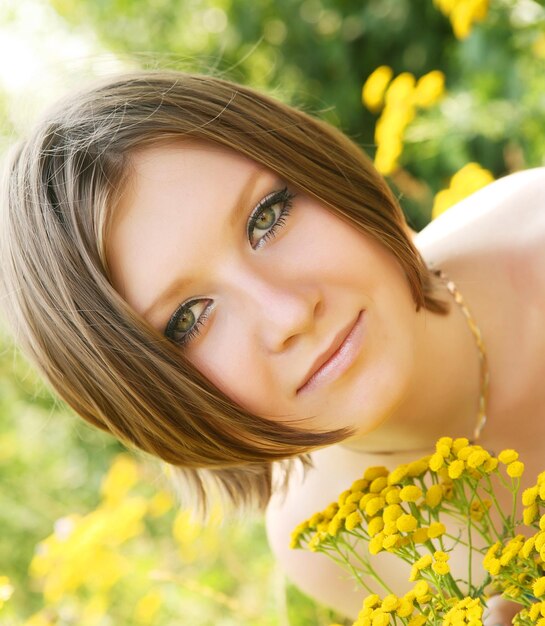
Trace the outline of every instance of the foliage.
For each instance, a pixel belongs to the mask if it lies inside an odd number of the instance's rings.
[[[470,445],[467,439],[443,437],[438,440],[435,453],[389,471],[386,467],[369,467],[337,500],[296,527],[292,535],[292,547],[324,553],[351,571],[358,582],[369,593],[353,626],[386,626],[391,623],[409,626],[467,624],[482,626],[482,614],[488,597],[494,591],[522,606],[513,623],[519,626],[531,626],[545,611],[545,471],[538,476],[537,483],[522,493],[523,519],[517,519],[517,503],[524,466],[513,449],[504,450],[496,457],[478,445]],[[411,566],[409,581],[416,584],[402,596],[397,596],[373,566],[373,555],[390,552]],[[468,571],[466,579],[454,577],[449,565],[450,557],[464,550]],[[513,507],[508,512],[498,501],[498,487],[509,492]],[[473,577],[472,561],[480,559],[484,571],[476,581]],[[388,594],[382,598],[371,586],[377,582]],[[458,520],[460,531],[454,535],[448,520]],[[477,536],[485,540],[485,547],[480,547]],[[526,534],[516,533],[521,524]]]
[[[183,4],[166,0],[114,0],[52,0],[54,7],[76,28],[94,30],[108,48],[139,65],[224,73],[229,77],[265,90],[316,113],[340,127],[375,156],[377,112],[361,106],[361,85],[379,66],[388,65],[396,77],[407,72],[418,78],[436,71],[446,78],[446,94],[439,104],[422,111],[409,122],[403,137],[404,147],[397,169],[389,174],[417,231],[430,219],[434,195],[468,162],[477,162],[492,173],[495,178],[518,169],[542,164],[545,152],[545,8],[535,0],[366,0],[355,2],[332,0],[274,1],[264,0],[249,4],[248,0],[186,0]]]

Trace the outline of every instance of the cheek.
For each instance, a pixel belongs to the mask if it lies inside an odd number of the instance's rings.
[[[275,388],[270,375],[266,373],[262,362],[258,359],[256,347],[251,345],[247,336],[241,336],[241,334],[225,333],[221,339],[204,342],[201,349],[189,357],[193,365],[209,380],[235,403],[251,413],[262,416],[274,415],[277,408],[279,393]],[[216,337],[221,335],[219,328]]]

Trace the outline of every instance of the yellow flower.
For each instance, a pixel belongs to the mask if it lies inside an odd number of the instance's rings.
[[[385,91],[393,76],[393,70],[389,67],[384,65],[375,69],[369,76],[363,86],[362,91],[362,102],[370,111],[375,112],[381,109]]]
[[[417,582],[412,591],[417,599],[425,596],[430,593],[430,589],[429,585],[426,581],[422,580]]]
[[[403,514],[403,510],[399,504],[393,504],[385,507],[382,515],[385,522],[394,522]]]
[[[416,544],[424,544],[429,538],[428,532],[428,528],[417,528],[411,536],[411,540]]]
[[[356,503],[352,502],[353,503],[346,503],[342,506],[341,506],[336,514],[338,516],[343,519],[344,519],[350,514],[355,511],[356,511],[357,507]]]
[[[386,105],[405,106],[412,106],[414,94],[415,78],[410,72],[401,72],[390,84],[386,92],[385,97]]]
[[[155,590],[146,594],[138,600],[134,612],[134,619],[139,624],[149,624],[156,623],[157,614],[161,606],[163,599],[161,594]]]
[[[369,487],[369,492],[374,493],[379,493],[388,485],[388,480],[386,476],[378,477],[372,481]]]
[[[532,587],[532,591],[534,596],[539,597],[545,595],[545,577],[540,577],[533,583]]]
[[[369,542],[368,549],[370,554],[375,555],[379,553],[383,548],[384,535],[381,533],[376,534]]]
[[[384,527],[384,521],[382,517],[378,516],[372,518],[368,523],[367,530],[369,535],[372,537],[382,531]]]
[[[409,464],[402,464],[392,471],[388,477],[388,485],[392,485],[399,484],[407,476],[409,469]]]
[[[401,532],[410,532],[414,531],[417,527],[418,523],[417,519],[413,516],[409,514],[402,514],[396,521],[397,528]]]
[[[434,556],[435,560],[437,561],[441,561],[446,562],[450,559],[450,555],[449,554],[444,552],[445,551],[435,551]]]
[[[433,522],[428,529],[428,536],[431,538],[438,538],[446,532],[446,528],[444,524],[440,522]]]
[[[428,469],[430,456],[426,456],[419,460],[409,463],[408,472],[408,476],[413,477],[418,477],[425,473]]]
[[[387,535],[397,534],[398,530],[397,525],[395,521],[389,521],[385,523],[385,525],[383,531],[384,534]]]
[[[333,519],[328,523],[327,532],[329,535],[334,537],[337,536],[343,525],[343,518],[337,515],[335,515]]]
[[[379,495],[368,501],[365,507],[365,512],[368,516],[372,517],[376,515],[379,511],[383,509],[386,504],[384,498]]]
[[[508,475],[513,478],[520,478],[523,473],[525,468],[523,463],[519,461],[515,461],[506,466],[506,470]]]
[[[339,506],[343,506],[345,504],[346,500],[351,494],[352,492],[349,490],[345,490],[339,495],[338,500],[338,504]]]
[[[364,479],[371,481],[379,477],[384,476],[388,476],[389,472],[387,468],[383,466],[372,466],[374,467],[369,467],[365,470],[364,475]]]
[[[507,465],[517,460],[519,456],[515,450],[507,449],[500,452],[498,456],[499,461],[503,464]]]
[[[172,496],[168,493],[164,491],[160,491],[154,495],[149,502],[148,513],[150,516],[155,518],[160,517],[165,514],[169,511],[174,507],[174,502]]]
[[[537,485],[532,487],[531,487],[524,490],[522,496],[522,504],[527,507],[535,503],[538,493],[538,489]]]
[[[457,455],[459,451],[463,448],[468,446],[470,441],[466,438],[461,437],[463,438],[455,438],[452,444],[452,453],[456,455]]]
[[[528,526],[532,524],[532,523],[536,518],[538,514],[539,510],[537,503],[535,503],[523,510],[523,520],[524,524]]]
[[[490,454],[484,450],[476,450],[470,454],[467,460],[467,466],[471,468],[477,468],[481,466],[490,458]]]
[[[420,78],[416,84],[415,91],[415,103],[417,106],[425,108],[434,105],[442,96],[444,92],[445,78],[444,74],[438,70],[433,70]]]
[[[398,534],[391,534],[393,535],[386,536],[383,541],[383,548],[387,550],[391,550],[397,547],[400,537]]]
[[[485,564],[483,561],[483,566],[485,570],[486,570],[493,576],[495,576],[500,572],[501,568],[501,564],[498,558],[490,558]]]
[[[104,499],[113,504],[121,501],[130,489],[135,485],[138,480],[138,466],[132,458],[125,454],[119,454],[114,460],[107,474],[104,478],[101,485],[101,492]]]
[[[407,502],[415,502],[422,497],[423,492],[421,488],[417,486],[413,485],[409,485],[402,488],[400,492],[400,497],[402,501]]]
[[[459,202],[481,188],[492,182],[494,179],[491,173],[476,163],[469,163],[463,167],[452,177],[448,188],[439,192],[434,199],[434,204],[432,210],[432,218],[434,219],[451,206]],[[458,458],[461,458],[458,453]]]
[[[481,468],[488,474],[492,473],[497,467],[499,462],[497,458],[493,457],[489,457]]]
[[[524,558],[527,559],[529,556],[534,547],[535,543],[535,537],[530,537],[530,538],[526,540],[523,546],[520,551],[520,555]]]
[[[360,525],[363,519],[359,511],[355,511],[349,515],[346,519],[345,524],[345,528],[349,531],[353,530]]]
[[[398,607],[400,603],[400,599],[396,595],[392,594],[388,594],[383,600],[381,606],[382,611],[386,612],[390,612],[395,611]]]
[[[436,484],[429,487],[426,493],[425,498],[426,505],[431,508],[436,508],[441,502],[443,498],[443,489],[440,484]]]
[[[412,602],[404,597],[399,599],[399,604],[396,610],[396,614],[400,617],[409,617],[414,610],[414,606]]]
[[[458,459],[449,464],[448,470],[448,474],[450,478],[454,480],[460,477],[463,472],[465,468],[464,461]]]
[[[414,564],[415,567],[419,570],[424,569],[428,567],[432,564],[432,556],[429,554],[425,554],[425,555],[418,559]]]
[[[391,487],[385,490],[383,494],[386,500],[386,504],[397,504],[401,502],[400,493],[400,488],[396,487]]]
[[[380,604],[382,602],[381,601],[380,597],[376,594],[372,594],[363,599],[363,607],[369,608],[373,608]]]
[[[367,488],[369,484],[369,481],[363,478],[359,479],[358,479],[352,484],[351,489],[351,493],[360,492],[358,491],[364,492]]]
[[[445,575],[449,573],[450,572],[450,568],[448,564],[446,562],[442,561],[438,561],[432,564],[432,569],[439,575]]]
[[[356,491],[350,490],[353,492],[346,498],[344,506],[343,507],[349,504],[354,503],[358,504],[364,494],[362,491]]]
[[[417,580],[419,578],[420,574],[420,569],[414,565],[411,568],[410,574],[408,578],[409,582],[413,582]]]
[[[441,454],[436,452],[431,457],[429,463],[429,467],[431,471],[436,472],[444,465],[444,458]]]
[[[375,609],[372,616],[372,626],[388,626],[390,618],[389,614],[384,613],[381,609]]]

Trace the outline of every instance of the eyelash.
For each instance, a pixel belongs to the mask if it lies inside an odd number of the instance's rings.
[[[254,250],[260,249],[267,241],[275,237],[279,229],[284,226],[287,218],[291,211],[293,199],[296,195],[289,191],[286,186],[283,189],[273,192],[262,199],[252,212],[248,220],[247,234],[250,239],[256,224],[257,220],[264,210],[280,205],[280,214],[273,224],[259,240],[255,247],[250,243]],[[206,299],[201,298],[190,301],[186,303],[182,303],[174,313],[169,321],[165,330],[165,336],[181,347],[188,345],[200,332],[199,327],[203,326],[209,316],[211,300],[209,301],[204,310],[190,329],[179,339],[175,339],[175,328],[183,313],[199,302],[206,302]]]

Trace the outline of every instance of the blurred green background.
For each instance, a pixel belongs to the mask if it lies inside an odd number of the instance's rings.
[[[413,227],[419,231],[431,218],[433,206],[443,189],[441,209],[478,186],[473,172],[486,170],[484,181],[545,163],[545,7],[534,0],[254,0],[6,0],[0,6],[0,153],[24,133],[49,102],[87,79],[131,68],[168,68],[215,73],[260,89],[336,124],[374,157],[378,144],[402,142],[385,171]],[[314,603],[287,583],[269,554],[260,519],[200,528],[174,509],[165,492],[166,480],[158,465],[139,460],[136,470],[117,443],[80,422],[42,386],[31,368],[3,336],[0,366],[0,624],[25,626],[151,624],[320,626],[349,623]],[[396,98],[376,92],[377,106],[362,103],[362,86],[379,66],[391,68],[391,78],[404,74],[408,88]],[[425,106],[415,106],[413,83],[432,71],[444,78],[444,85]],[[469,163],[475,163],[471,174],[451,178]],[[383,135],[375,136],[376,123],[382,118]]]

